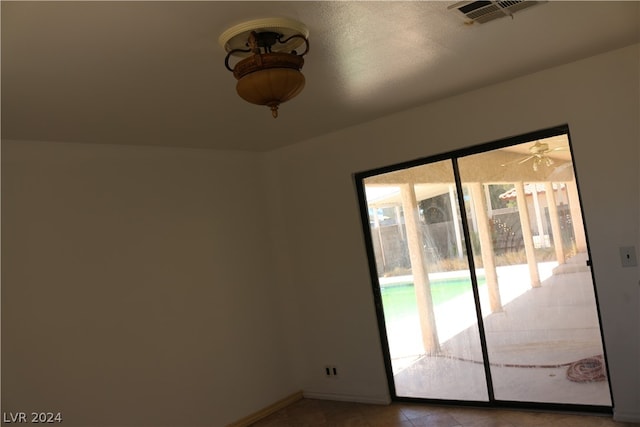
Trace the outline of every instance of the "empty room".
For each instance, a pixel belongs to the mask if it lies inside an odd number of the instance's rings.
[[[71,426],[424,426],[629,425],[640,422],[640,286],[636,252],[640,241],[640,3],[635,1],[287,1],[1,2],[1,423],[50,423]]]

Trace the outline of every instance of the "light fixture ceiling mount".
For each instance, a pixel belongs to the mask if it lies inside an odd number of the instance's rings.
[[[234,26],[220,35],[219,42],[227,52],[225,65],[233,74],[237,81],[236,89],[239,96],[250,103],[269,106],[275,119],[278,115],[278,108],[280,104],[291,99],[300,93],[306,82],[301,70],[304,64],[303,56],[309,51],[308,31],[302,23],[286,18],[270,18],[250,21]],[[243,58],[232,67],[228,64],[232,56]],[[304,45],[304,49],[300,54],[296,50]]]

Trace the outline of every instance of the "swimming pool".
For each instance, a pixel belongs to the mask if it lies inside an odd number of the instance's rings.
[[[387,322],[392,321],[396,318],[403,317],[417,313],[417,305],[413,283],[402,283],[381,287],[381,293],[385,318]],[[457,278],[447,278],[432,280],[430,282],[431,291],[434,307],[446,302],[463,294],[472,291],[470,278],[466,277],[459,277]],[[478,284],[481,289],[486,285],[485,277],[478,277]]]

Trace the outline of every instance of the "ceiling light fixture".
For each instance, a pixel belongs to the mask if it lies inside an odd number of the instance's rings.
[[[293,98],[301,92],[305,85],[305,77],[300,71],[305,63],[303,57],[309,51],[308,30],[302,23],[286,18],[272,18],[250,21],[234,26],[220,35],[219,41],[226,51],[225,65],[233,74],[237,81],[236,90],[239,96],[250,103],[269,106],[275,119],[278,115],[278,108],[280,104]],[[228,64],[231,56],[244,57],[233,67]],[[304,50],[299,54],[295,50],[304,44]]]

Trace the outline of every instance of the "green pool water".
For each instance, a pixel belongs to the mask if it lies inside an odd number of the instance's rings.
[[[417,313],[417,307],[413,283],[409,283],[385,287],[381,289],[384,313],[387,320]],[[467,292],[472,291],[470,278],[455,278],[453,279],[446,279],[432,280],[430,284],[432,297],[434,306],[441,304]],[[485,277],[478,277],[478,284],[480,288],[486,285]]]

